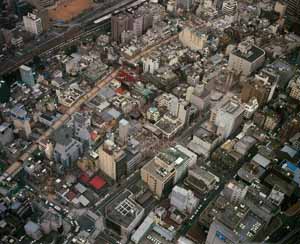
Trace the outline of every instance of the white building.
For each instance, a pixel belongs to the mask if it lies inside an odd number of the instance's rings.
[[[127,120],[123,119],[121,121],[120,119],[119,126],[119,136],[121,143],[126,144],[128,140],[129,124],[129,122]]]
[[[149,73],[153,74],[155,71],[159,69],[159,59],[157,58],[146,57],[148,58],[144,58],[142,59],[143,67],[143,72],[145,73]]]
[[[33,14],[29,13],[28,14],[27,16],[23,16],[23,19],[25,30],[33,34],[38,35],[43,32],[42,23],[42,19]]]
[[[219,104],[218,104],[212,109],[211,114],[210,121],[216,125],[217,127],[217,134],[221,136],[225,139],[226,139],[234,133],[242,123],[243,121],[243,115],[245,110],[243,106],[241,106],[240,102],[231,97],[226,96],[222,99]]]
[[[199,200],[198,198],[194,196],[193,192],[189,190],[187,190],[178,186],[174,186],[172,191],[170,195],[170,204],[175,207],[181,212],[186,213],[184,212],[191,213],[196,208],[199,202]]]
[[[253,45],[253,42],[252,42],[248,40],[245,41],[240,43],[236,49],[235,49],[230,53],[229,60],[228,69],[233,70],[246,76],[250,75],[252,73],[262,66],[265,60],[265,51],[257,46]]]

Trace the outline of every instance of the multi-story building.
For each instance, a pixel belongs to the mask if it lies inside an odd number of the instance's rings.
[[[176,0],[175,4],[176,8],[176,10],[181,9],[185,11],[191,11],[193,7],[194,1],[195,0]]]
[[[191,151],[188,156],[185,150],[178,146],[169,148],[161,152],[144,166],[141,170],[141,175],[142,179],[148,186],[151,191],[159,198],[166,194],[170,192],[173,184],[175,184],[186,175],[189,166],[194,164],[197,158]]]
[[[130,16],[129,21],[129,29],[133,32],[135,36],[141,36],[143,34],[144,26],[143,27],[144,21],[144,16],[138,13],[134,13]]]
[[[246,207],[242,208],[237,206],[227,205],[224,213],[223,213],[214,220],[210,226],[206,241],[206,244],[220,244],[233,243],[237,244],[241,243],[251,243],[261,230],[265,222],[257,216]]]
[[[187,190],[178,186],[174,186],[172,191],[170,195],[170,204],[175,207],[176,207],[176,209],[184,213],[192,213],[192,212],[197,206],[199,202],[199,200],[198,198],[194,196],[193,192],[191,190]]]
[[[72,128],[65,125],[64,125],[55,131],[53,139],[54,139],[55,143],[54,151],[53,153],[53,157],[56,162],[61,163],[64,168],[68,168],[73,167],[73,163],[75,163],[83,153],[83,144],[73,138],[73,130]]]
[[[99,148],[98,150],[99,158],[97,162],[96,163],[96,167],[99,169],[112,179],[116,181],[120,179],[122,175],[125,175],[126,171],[126,165],[124,161],[121,159],[125,158],[126,154],[124,150],[123,150],[119,147],[111,140],[106,140]]]
[[[5,123],[0,124],[0,145],[5,145],[12,142],[14,138],[12,125],[8,123],[4,122]]]
[[[289,89],[289,96],[299,101],[300,101],[300,76],[297,76],[297,77],[291,80],[288,87]]]
[[[154,58],[148,57],[146,58],[142,58],[143,68],[143,72],[148,73],[154,74],[155,71],[159,69],[159,67],[160,63],[159,58]]]
[[[112,32],[111,30],[112,36],[113,41],[120,42],[121,40],[121,36],[123,32],[129,30],[129,16],[125,14],[118,14],[120,15],[113,16],[111,19],[111,26]]]
[[[244,199],[247,193],[248,187],[240,182],[234,181],[230,181],[229,183],[225,185],[223,192],[225,198],[229,201],[235,204],[237,204],[241,203]]]
[[[122,144],[126,144],[128,140],[129,126],[130,126],[128,121],[125,119],[123,119],[119,121],[119,137],[120,141]]]
[[[42,24],[42,19],[33,14],[29,13],[28,14],[27,16],[23,16],[23,19],[25,30],[33,34],[38,35],[42,33],[43,29]]]
[[[80,112],[73,114],[74,137],[76,139],[82,143],[85,150],[89,148],[92,144],[93,141],[92,140],[91,121],[91,117],[86,113],[78,113]]]
[[[133,197],[133,193],[128,190],[125,190],[119,194],[111,201],[105,206],[105,219],[106,227],[121,237],[121,243],[127,243],[128,238],[129,238],[133,231],[141,222],[144,215],[144,208],[140,204],[135,201]]]
[[[31,130],[30,119],[28,115],[26,110],[25,110],[23,105],[17,105],[11,110],[11,114],[13,122],[15,128],[24,132],[25,136],[26,137],[28,138],[31,134],[32,131]]]
[[[203,31],[192,29],[188,27],[187,27],[182,31],[181,31],[179,35],[179,39],[184,46],[186,46],[195,51],[201,50],[206,46],[208,38],[208,35]]]
[[[33,74],[33,72],[31,68],[25,65],[21,65],[19,69],[20,71],[22,82],[23,82],[28,85],[31,86],[33,86],[35,84],[35,80]]]
[[[211,132],[206,129],[202,127],[201,126],[193,135],[193,139],[189,142],[188,147],[190,149],[194,152],[198,154],[202,155],[207,158],[211,155],[210,154],[222,140],[222,138],[215,134],[216,133]]]
[[[211,114],[210,120],[213,124],[217,126],[217,134],[221,136],[225,139],[226,139],[235,132],[242,123],[243,121],[244,108],[240,103],[240,102],[232,97],[226,96],[212,109]]]
[[[251,41],[247,40],[248,41],[241,42],[236,49],[235,49],[230,53],[229,60],[228,69],[233,70],[246,76],[250,75],[252,73],[262,66],[265,60],[265,51],[262,49],[254,45]]]
[[[271,81],[268,77],[256,76],[255,79],[249,81],[251,82],[246,82],[243,86],[241,94],[241,101],[247,103],[250,99],[255,98],[256,98],[259,105],[259,106],[263,106],[269,102],[272,98],[273,96],[278,83],[277,80],[273,81]]]

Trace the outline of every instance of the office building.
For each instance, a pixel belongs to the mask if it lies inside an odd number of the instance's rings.
[[[245,41],[240,43],[236,49],[235,49],[230,53],[228,67],[229,69],[246,76],[250,75],[252,73],[262,66],[265,60],[265,51],[262,49],[254,45],[251,41],[247,40]]]
[[[194,196],[193,192],[191,190],[187,190],[178,186],[174,186],[172,191],[170,195],[170,205],[176,207],[176,209],[183,213],[192,213],[197,206],[199,202],[199,200],[198,198]]]
[[[234,133],[241,125],[243,121],[244,108],[240,103],[240,102],[232,97],[226,96],[212,109],[211,114],[210,120],[216,127],[217,125],[217,134],[221,136],[225,139],[226,139]]]
[[[186,149],[176,146],[175,148],[173,147],[166,149],[162,151],[145,165],[141,170],[141,175],[142,179],[148,186],[151,191],[159,198],[171,191],[173,184],[175,184],[184,177],[187,173],[188,167],[195,164],[197,157],[193,153]],[[190,152],[189,155],[186,150]]]
[[[123,150],[119,147],[111,140],[106,140],[99,148],[98,150],[99,158],[97,162],[96,163],[96,167],[112,179],[116,181],[120,179],[122,175],[125,175],[126,171],[126,163],[123,159],[125,158],[126,154],[124,150]]]
[[[154,226],[155,222],[155,217],[153,212],[150,212],[149,214],[142,223],[137,229],[134,233],[131,238],[131,242],[132,241],[136,244],[141,243],[142,240],[145,236],[151,229]]]
[[[27,16],[23,16],[23,19],[25,30],[35,35],[38,35],[42,33],[43,29],[42,24],[42,19],[33,14],[29,13],[28,14]]]
[[[90,115],[86,113],[80,113],[78,112],[73,115],[74,136],[74,138],[83,144],[84,151],[85,150],[86,150],[91,146],[93,142],[92,138],[91,119]]]
[[[53,138],[55,142],[54,152],[53,156],[55,161],[59,163],[61,163],[64,168],[68,168],[73,167],[73,165],[79,158],[82,155],[83,151],[83,144],[77,140],[73,138],[73,130],[72,128],[65,125],[64,125],[54,132],[54,134]]]
[[[232,180],[227,184],[225,186],[223,192],[225,198],[229,201],[235,204],[240,204],[244,200],[248,190],[248,186],[247,186],[241,182],[236,181]]]
[[[155,157],[144,166],[141,170],[141,176],[142,180],[146,183],[151,192],[157,196],[159,198],[160,198],[164,195],[168,194],[171,191],[173,184],[175,173],[174,167],[169,167],[161,160],[157,157]]]
[[[121,143],[123,144],[127,144],[128,140],[129,126],[130,128],[130,126],[128,121],[124,119],[122,119],[121,121],[120,119],[119,126],[119,138]]]
[[[188,176],[185,180],[185,183],[190,187],[195,190],[199,192],[204,192],[208,190],[212,190],[216,185],[219,181],[219,179],[217,176],[210,172],[206,170],[202,169],[198,166],[195,165],[188,170]]]
[[[255,78],[244,84],[243,85],[241,93],[241,101],[245,103],[249,102],[251,98],[252,100],[254,97],[257,101],[259,106],[263,106],[267,104],[273,97],[276,88],[278,83],[277,79],[273,81],[268,77],[264,77],[260,76],[257,75]]]
[[[120,15],[116,15],[111,18],[112,40],[118,42],[122,41],[121,40],[122,33],[128,30],[129,30],[129,16],[125,14],[118,14]]]
[[[114,232],[121,237],[121,243],[127,243],[127,241],[130,236],[135,228],[140,224],[144,215],[144,208],[136,202],[133,198],[133,193],[128,190],[125,190],[118,195],[111,201],[105,206],[105,217],[106,227]]]
[[[14,126],[16,129],[22,131],[20,132],[24,132],[25,137],[28,138],[31,134],[31,130],[30,119],[28,115],[26,110],[25,110],[23,105],[17,105],[11,110],[11,114]]]
[[[208,244],[244,243],[251,243],[258,234],[262,229],[265,223],[265,222],[253,213],[246,207],[242,208],[237,206],[228,205],[223,213],[214,220],[210,226],[206,241],[205,243]]]
[[[129,19],[129,30],[133,30],[132,31],[135,36],[141,36],[143,34],[144,26],[144,16],[137,12],[133,14],[132,14]]]
[[[223,138],[219,136],[214,133],[209,131],[206,129],[202,127],[200,127],[193,135],[193,136],[192,140],[188,143],[188,148],[197,154],[200,155],[205,156],[203,157],[208,158],[213,150],[219,145]]]
[[[11,124],[5,122],[1,124],[0,125],[0,145],[3,145],[1,146],[8,144],[12,142],[14,138],[13,132],[13,128]]]
[[[191,11],[193,7],[194,1],[195,0],[176,0],[175,4],[176,8],[176,10],[180,10],[179,9],[186,11]]]
[[[22,82],[23,82],[28,85],[31,86],[33,86],[35,84],[35,80],[33,74],[33,72],[31,68],[25,65],[21,65],[19,69],[21,76]]]

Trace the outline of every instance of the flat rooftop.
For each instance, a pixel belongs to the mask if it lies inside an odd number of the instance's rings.
[[[131,197],[133,194],[128,190],[126,190],[120,194],[109,203],[108,204],[105,208],[106,217],[113,222],[126,228],[145,210],[138,203],[134,201]]]
[[[173,174],[174,174],[174,170],[172,170],[170,171],[165,168],[162,167],[156,163],[156,159],[154,158],[148,162],[142,169],[146,171],[156,178],[157,179],[161,181],[163,181],[167,179]]]
[[[209,131],[202,127],[198,129],[194,135],[195,136],[199,138],[203,141],[211,143],[215,141],[218,137],[216,134]]]
[[[169,165],[173,164],[177,165],[181,164],[185,162],[189,159],[189,157],[181,151],[177,149],[174,147],[169,147],[158,154],[157,157],[159,158]]]
[[[252,46],[246,53],[241,52],[239,49],[234,50],[232,53],[237,56],[246,60],[249,62],[253,62],[259,58],[260,57],[264,55],[265,53],[262,49],[257,47],[253,45]]]

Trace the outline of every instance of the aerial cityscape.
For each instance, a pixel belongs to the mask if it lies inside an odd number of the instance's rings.
[[[232,244],[300,244],[300,0],[12,0],[0,0],[0,244]]]

